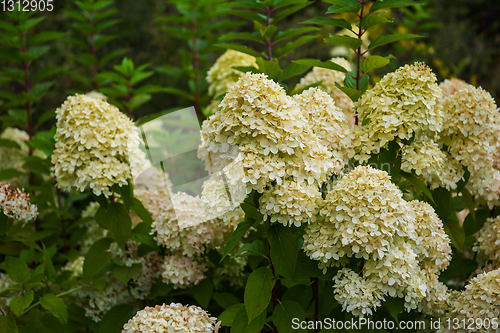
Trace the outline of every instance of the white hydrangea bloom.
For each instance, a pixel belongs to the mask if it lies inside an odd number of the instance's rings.
[[[212,333],[218,331],[218,325],[215,317],[210,317],[209,313],[199,307],[193,305],[189,306],[185,306],[179,303],[172,303],[169,305],[164,304],[153,307],[147,307],[142,310],[137,312],[136,315],[125,324],[122,333],[140,333],[144,332],[153,333]]]
[[[385,300],[384,293],[378,289],[378,286],[361,277],[355,272],[348,268],[344,268],[339,270],[333,280],[335,282],[334,289],[335,298],[342,306],[342,311],[352,312],[353,315],[363,317],[366,315],[372,315],[374,309],[381,306],[381,302]]]
[[[389,142],[395,139],[409,139],[414,135],[418,136],[430,133],[437,133],[442,130],[443,114],[439,101],[442,96],[442,92],[436,82],[436,76],[426,65],[419,63],[412,65],[406,65],[394,72],[387,74],[371,89],[367,90],[355,104],[359,119],[369,118],[368,124],[354,128],[355,139],[354,144],[357,154],[355,160],[367,161],[372,153],[377,153]]]
[[[184,289],[197,284],[206,277],[204,274],[208,269],[205,263],[192,257],[178,254],[165,256],[162,267],[161,267],[163,282],[173,285],[175,289],[181,288]]]
[[[306,224],[311,221],[315,221],[320,208],[322,204],[321,192],[316,184],[309,184],[305,182],[298,182],[286,179],[282,185],[275,185],[265,192],[259,199],[259,208],[264,217],[264,220],[270,219],[271,222],[279,222],[285,225],[294,225],[298,227],[302,224]]]
[[[451,332],[464,333],[471,332],[463,325],[468,326],[468,322],[469,318],[477,319],[481,319],[483,323],[488,318],[491,324],[493,319],[498,320],[500,309],[500,268],[486,273],[481,274],[470,280],[463,291],[458,296],[451,300],[451,309],[448,317],[453,320],[458,318],[459,329],[449,331]],[[488,328],[474,326],[474,332],[495,332],[495,329],[491,326]]]
[[[52,160],[58,187],[66,191],[84,191],[90,188],[95,194],[108,196],[111,194],[110,187],[114,184],[122,185],[126,184],[127,180],[140,173],[146,160],[139,148],[140,139],[134,124],[114,106],[102,100],[83,95],[78,95],[68,97],[61,107],[56,110],[57,130],[55,138],[56,144]]]
[[[453,95],[456,92],[466,88],[470,86],[472,86],[462,80],[455,78],[451,78],[453,79],[446,79],[442,82],[439,85],[443,92],[443,96],[446,97]]]
[[[479,232],[478,235],[477,241],[473,248],[474,251],[478,252],[478,261],[485,263],[489,263],[493,265],[493,267],[500,267],[500,216],[493,218],[488,218],[486,222]]]
[[[463,165],[467,167],[471,175],[467,187],[480,203],[486,203],[491,207],[499,202],[498,197],[500,190],[500,170],[496,169],[497,154],[500,149],[500,115],[494,100],[489,93],[482,89],[469,86],[454,93],[442,101],[443,108],[447,119],[441,137],[442,142],[447,146],[450,154]]]
[[[317,181],[324,181],[333,170],[330,153],[313,132],[293,98],[289,97],[281,86],[264,75],[246,73],[232,88],[221,103],[221,110],[203,123],[202,132],[204,143],[199,155],[207,164],[207,159],[218,161],[219,165],[225,166],[235,160],[234,151],[239,152],[244,172],[243,182],[253,189],[262,192],[269,182],[275,181],[280,185],[287,176],[292,176],[299,180],[306,180],[310,183]],[[233,155],[225,161],[223,155]]]
[[[351,99],[334,84],[339,83],[342,87],[345,78],[345,74],[339,71],[332,70],[318,67],[313,67],[313,69],[302,78],[295,88],[296,89],[306,88],[309,85],[316,83],[320,83],[319,88],[329,94],[334,101],[335,106],[339,108],[343,111],[348,122],[351,128],[354,126],[355,119],[354,114],[352,111],[353,107],[353,103]],[[335,57],[329,60],[343,67],[350,72],[351,66],[347,60],[341,57]]]
[[[209,84],[209,94],[214,97],[227,93],[235,84],[244,73],[231,67],[245,67],[252,66],[257,68],[256,58],[247,54],[233,50],[228,50],[220,57],[219,57],[207,73],[207,81]]]
[[[422,178],[425,183],[429,185],[432,190],[441,186],[450,189],[456,189],[456,183],[462,179],[464,172],[461,164],[445,152],[441,150],[437,144],[431,140],[416,140],[410,144],[402,147],[402,157],[401,170],[411,173],[413,171]]]
[[[37,218],[38,214],[37,206],[30,203],[29,195],[22,190],[17,188],[13,188],[6,184],[0,182],[0,211],[8,217],[21,222],[25,226],[28,222]]]

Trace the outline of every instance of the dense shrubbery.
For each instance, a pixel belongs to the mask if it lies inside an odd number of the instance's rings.
[[[381,323],[420,322],[420,331],[495,332],[500,311],[499,219],[496,208],[500,203],[500,113],[491,94],[460,79],[439,81],[429,65],[411,59],[433,59],[433,49],[418,33],[440,28],[431,24],[426,5],[407,0],[328,0],[328,7],[305,0],[167,1],[166,5],[150,4],[145,14],[156,18],[153,28],[142,25],[136,31],[154,29],[159,45],[173,46],[168,51],[145,48],[152,58],[168,56],[169,62],[161,65],[144,55],[131,59],[124,43],[116,43],[121,28],[130,25],[115,8],[126,2],[84,0],[50,13],[6,12],[0,24],[0,260],[0,330],[7,332],[174,332],[260,332],[329,331],[328,318],[344,323],[360,319]],[[398,59],[373,54],[392,45]],[[385,324],[381,330],[366,326],[359,331],[399,331]],[[306,51],[321,48],[321,60]],[[438,65],[439,75],[453,66]],[[56,28],[48,29],[41,14]],[[440,319],[441,328],[429,326]],[[388,28],[395,17],[396,30]],[[178,111],[180,105],[194,106]]]

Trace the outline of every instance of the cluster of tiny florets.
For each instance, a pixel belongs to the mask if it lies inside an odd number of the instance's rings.
[[[347,269],[341,270],[335,278],[334,292],[337,300],[343,305],[344,309],[358,316],[369,314],[379,306],[385,295],[403,298],[405,307],[409,311],[417,308],[426,297],[429,304],[438,296],[429,295],[431,285],[436,285],[435,280],[440,272],[449,265],[451,249],[440,219],[429,204],[417,201],[407,202],[402,198],[402,192],[391,182],[388,173],[365,166],[359,166],[335,183],[325,199],[323,208],[318,219],[307,227],[304,236],[304,250],[310,258],[319,261],[318,266],[325,270],[331,266],[347,265],[353,260],[362,259],[364,263],[361,276]]]
[[[30,203],[29,195],[20,189],[11,187],[7,184],[1,183],[0,181],[0,211],[8,217],[18,221],[22,222],[23,226],[28,222],[35,219],[38,215],[38,211],[36,205]]]
[[[90,188],[94,194],[99,195],[103,194],[107,196],[111,194],[110,187],[115,184],[125,185],[135,172],[137,174],[143,170],[145,158],[139,148],[140,139],[134,124],[114,106],[100,99],[78,94],[68,97],[61,107],[56,110],[57,130],[55,138],[56,144],[52,160],[58,187],[67,191],[84,191]]]
[[[443,92],[443,96],[446,97],[450,96],[457,92],[470,86],[469,84],[462,80],[455,78],[451,78],[453,79],[446,79],[442,82],[439,85]]]
[[[207,270],[207,266],[203,261],[193,257],[176,254],[171,255],[167,255],[164,259],[162,267],[162,277],[164,282],[173,285],[175,289],[182,288],[186,288],[197,284],[206,277],[204,274]]]
[[[441,137],[443,144],[447,146],[450,154],[463,165],[467,167],[471,175],[467,187],[478,200],[491,206],[499,202],[498,197],[500,190],[500,170],[496,169],[496,157],[500,148],[500,115],[494,100],[489,93],[482,89],[470,86],[456,92],[442,101],[443,108],[447,120],[444,124],[444,128]]]
[[[227,93],[236,83],[244,73],[232,67],[248,67],[250,66],[257,67],[256,58],[247,54],[233,50],[227,50],[222,56],[217,59],[207,73],[207,81],[209,84],[209,94],[214,97]]]
[[[478,260],[485,264],[485,263],[493,265],[493,267],[500,267],[500,216],[495,218],[489,218],[479,232],[476,244],[473,248],[474,251],[478,252]]]
[[[410,172],[414,171],[416,175],[420,177],[432,189],[439,187],[444,187],[448,189],[456,189],[456,183],[462,179],[464,171],[459,162],[454,159],[448,154],[440,149],[437,143],[430,140],[416,140],[410,144],[402,147],[402,159],[401,168],[403,171]]]
[[[348,121],[351,128],[354,126],[353,102],[347,95],[336,86],[336,83],[343,86],[345,75],[343,72],[317,67],[313,67],[313,69],[302,78],[295,88],[296,89],[304,88],[312,84],[318,83],[320,85],[317,87],[329,94],[334,101],[335,106],[341,109],[344,113]],[[340,57],[336,57],[329,60],[343,67],[350,72],[351,69],[351,64],[344,58]]]
[[[371,89],[367,90],[355,104],[355,108],[359,118],[368,123],[363,126],[355,127],[354,131],[355,137],[354,144],[357,154],[354,159],[366,162],[371,154],[376,153],[389,142],[398,139],[402,140],[428,133],[436,133],[442,130],[443,114],[439,101],[442,96],[442,92],[437,83],[435,74],[424,64],[406,65],[392,73],[387,74]]]
[[[185,306],[179,303],[172,303],[169,305],[164,304],[153,307],[147,307],[137,312],[135,316],[126,323],[123,328],[122,333],[139,333],[143,332],[156,333],[194,333],[198,332],[203,333],[210,333],[217,332],[218,326],[215,317],[210,317],[210,314],[201,308],[193,305],[189,306]]]

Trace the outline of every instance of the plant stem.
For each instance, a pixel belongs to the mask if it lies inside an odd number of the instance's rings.
[[[272,43],[270,38],[267,38],[266,41],[268,56],[269,60],[271,61],[273,60],[272,55],[272,47],[273,43]],[[272,10],[271,9],[266,7],[265,10],[266,10],[266,14],[267,20],[266,19],[267,27],[271,26],[270,25],[270,22]]]
[[[357,65],[356,74],[356,90],[360,90],[361,71],[360,68],[361,59],[363,55],[362,49],[362,45],[360,45],[356,52],[355,50],[356,56],[356,61]],[[362,20],[364,16],[364,5],[366,2],[366,0],[358,0],[358,1],[361,5],[361,10],[359,16],[358,14],[359,20],[359,29],[357,35],[358,39],[362,40],[361,39],[364,32],[362,28]],[[359,120],[357,114],[355,114],[355,125],[359,125]]]

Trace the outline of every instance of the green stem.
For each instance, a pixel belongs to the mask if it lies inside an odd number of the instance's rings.
[[[84,287],[85,286],[80,286],[69,290],[56,295],[56,297],[61,297],[65,295],[69,294]],[[40,301],[39,301],[35,303],[34,303],[23,311],[22,315],[24,315],[32,309],[37,306],[40,305]]]

